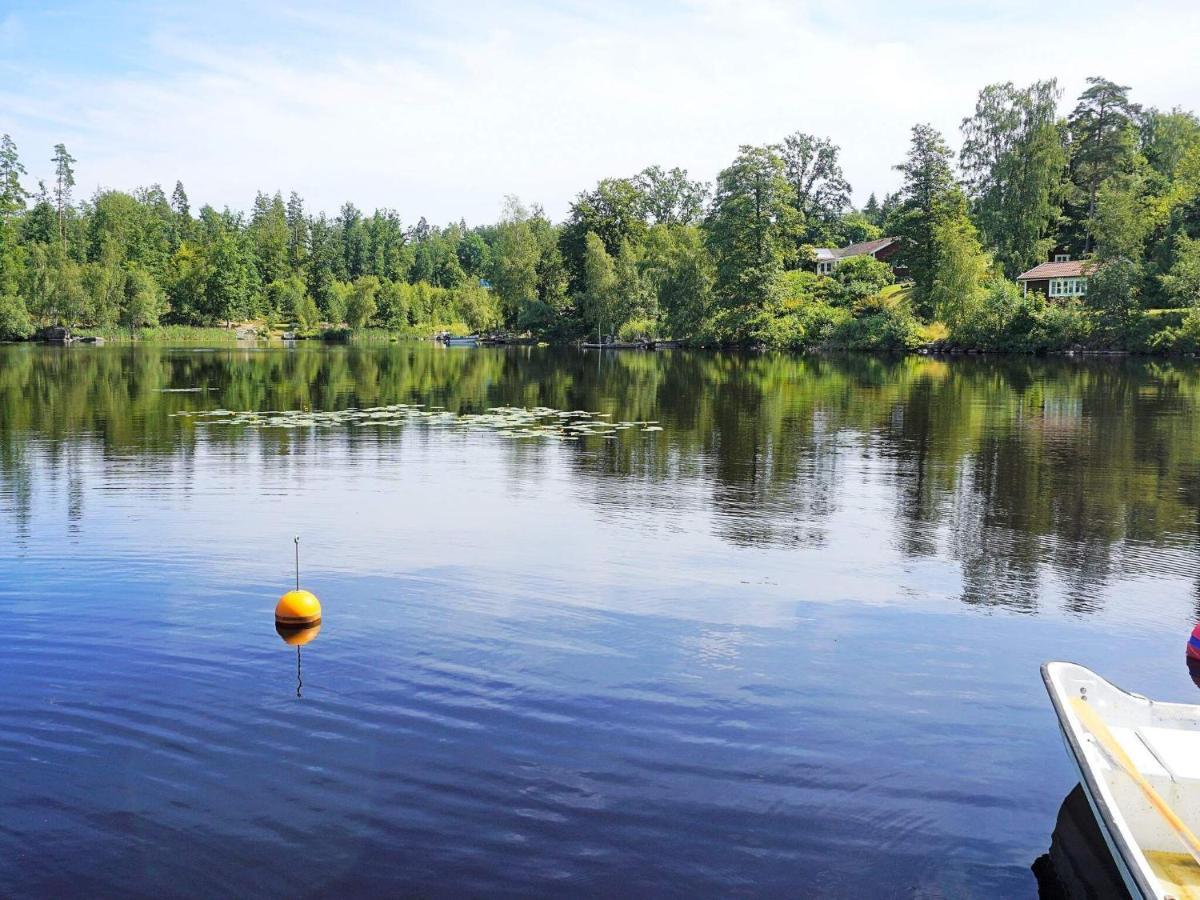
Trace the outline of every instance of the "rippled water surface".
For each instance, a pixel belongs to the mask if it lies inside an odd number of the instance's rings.
[[[1071,658],[1147,695],[1200,702],[1184,665],[1184,642],[1197,614],[1200,483],[1200,368],[1171,362],[988,361],[630,353],[604,356],[529,348],[464,350],[392,344],[383,348],[165,349],[0,347],[0,895],[276,896],[358,894],[762,895],[1020,897],[1037,892],[1029,866],[1047,847],[1061,800],[1075,784],[1037,673],[1044,659]],[[292,580],[292,536],[302,536],[303,580],[324,602],[324,627],[299,653],[275,634],[271,608]]]

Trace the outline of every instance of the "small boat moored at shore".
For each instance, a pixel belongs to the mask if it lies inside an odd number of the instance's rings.
[[[1070,755],[1079,772],[1081,784],[1107,847],[1132,897],[1182,900],[1200,897],[1200,782],[1200,706],[1156,701],[1121,690],[1087,668],[1068,662],[1049,662],[1042,667],[1042,675]]]
[[[435,335],[434,340],[446,346],[477,346],[479,342],[478,335],[455,336],[445,332]]]
[[[581,346],[585,349],[620,350],[642,350],[651,349],[651,344],[647,342],[583,342]]]

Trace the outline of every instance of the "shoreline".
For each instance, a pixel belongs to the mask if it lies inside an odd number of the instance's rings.
[[[65,340],[32,337],[28,339],[0,341],[0,345],[33,345],[49,347],[145,346],[149,347],[192,346],[211,344],[226,347],[263,345],[292,346],[299,344],[324,347],[393,344],[427,344],[441,346],[433,335],[367,329],[359,333],[340,331],[335,333],[285,337],[283,333],[245,335],[245,327],[166,326],[160,329],[141,329],[136,334],[125,330],[111,331],[88,329]],[[483,342],[467,349],[505,349],[513,347],[531,347],[629,353],[681,350],[696,352],[761,354],[774,352],[801,355],[920,356],[939,359],[962,357],[1030,357],[1107,358],[1200,359],[1200,351],[1160,351],[1141,349],[1070,347],[1031,351],[931,346],[892,349],[828,347],[796,348],[736,345],[690,345],[685,341],[663,340],[661,347],[622,344],[610,347],[598,347],[583,340],[554,342],[522,338],[492,343]]]

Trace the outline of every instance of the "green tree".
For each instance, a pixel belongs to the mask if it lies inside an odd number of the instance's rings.
[[[0,339],[19,339],[27,337],[32,331],[32,323],[23,299],[20,294],[15,291],[2,291],[0,295]]]
[[[878,201],[874,192],[869,195],[868,201],[861,212],[867,221],[878,228],[882,227],[884,223],[884,214],[881,206]]]
[[[20,161],[16,146],[7,133],[0,137],[0,339],[25,337],[30,333],[32,325],[20,288],[25,277],[26,250],[21,241],[16,219],[25,208],[25,203],[28,193],[20,182],[26,170]]]
[[[201,211],[207,234],[207,242],[204,247],[206,278],[204,286],[202,313],[209,322],[224,322],[228,324],[238,321],[252,314],[257,294],[257,273],[254,267],[253,254],[244,237],[238,230],[236,221],[216,213],[208,206]]]
[[[714,296],[721,320],[718,329],[727,340],[744,341],[752,338],[755,325],[766,309],[778,300],[780,289],[779,278],[794,251],[795,202],[793,188],[786,176],[785,164],[775,147],[743,146],[734,163],[719,174],[712,210],[706,222],[707,243],[715,263]]]
[[[793,202],[800,230],[796,238],[802,243],[824,245],[837,239],[837,224],[851,201],[851,186],[845,178],[838,159],[840,148],[827,138],[819,138],[799,131],[786,138],[780,150],[786,177],[792,188]]]
[[[532,214],[514,195],[505,199],[504,210],[493,247],[491,285],[498,299],[505,324],[518,325],[522,308],[537,296],[538,268],[541,252],[531,222]]]
[[[368,253],[368,266],[370,273],[385,281],[400,279],[411,269],[414,262],[412,248],[409,243],[399,216],[395,211],[387,209],[377,210],[366,222]]]
[[[585,239],[584,276],[584,321],[589,330],[594,330],[599,340],[603,335],[614,333],[620,324],[617,320],[617,281],[613,259],[609,254],[602,239],[594,233],[589,233]]]
[[[836,224],[835,230],[838,237],[844,244],[853,244],[875,240],[883,236],[881,228],[876,224],[866,214],[861,212],[852,211],[841,217]]]
[[[16,145],[6,132],[0,138],[0,218],[12,218],[25,209],[28,193],[21,184],[21,177],[27,173],[20,160]]]
[[[618,254],[622,241],[629,241],[634,247],[640,245],[646,231],[647,198],[637,180],[628,178],[611,178],[600,181],[594,190],[581,193],[572,204],[560,236],[560,249],[571,278],[571,291],[578,294],[583,288],[583,269],[587,233],[595,233],[603,242],[609,255]]]
[[[979,94],[974,116],[962,120],[963,144],[960,157],[966,188],[983,239],[995,252],[996,258],[1010,278],[1046,259],[1051,245],[1065,190],[1067,155],[1057,121],[1057,102],[1061,93],[1054,80],[1039,81],[1025,88],[1016,88],[1011,82],[986,86]]]
[[[531,330],[537,334],[564,336],[571,333],[576,324],[572,321],[569,294],[569,275],[559,247],[557,231],[542,215],[531,220],[531,226],[538,249],[538,261],[536,267],[536,300],[522,307],[517,323],[519,328]]]
[[[290,195],[285,211],[285,215],[288,232],[287,249],[288,266],[292,274],[299,274],[304,270],[309,254],[309,224],[304,212],[303,200],[294,190]]]
[[[162,288],[150,272],[135,263],[127,267],[124,283],[124,300],[120,318],[121,324],[130,328],[138,328],[158,325],[160,317],[165,308],[166,298]]]
[[[25,271],[26,277],[23,291],[29,312],[43,325],[61,325],[70,326],[79,321],[84,311],[86,297],[84,293],[79,265],[70,258],[62,243],[34,244],[30,249],[29,261]]]
[[[655,332],[658,318],[657,297],[648,281],[642,276],[640,254],[627,240],[622,245],[614,261],[613,272],[615,283],[615,327],[618,332],[630,320],[638,320],[639,336],[648,337],[656,336],[645,332]]]
[[[466,275],[462,269],[457,253],[457,246],[459,242],[457,226],[443,231],[437,228],[430,228],[427,234],[413,245],[412,263],[409,275],[411,281],[424,281],[432,285],[445,288],[455,288],[466,282]]]
[[[411,291],[410,286],[402,282],[390,281],[382,281],[379,293],[377,314],[380,321],[387,327],[395,329],[406,327],[409,323],[409,295]]]
[[[169,264],[164,287],[168,298],[169,315],[172,321],[187,324],[206,324],[210,321],[206,313],[205,290],[208,278],[206,260],[196,247],[185,241],[174,253]]]
[[[983,294],[983,285],[988,275],[991,263],[980,242],[976,228],[967,215],[965,199],[960,194],[957,200],[949,199],[935,224],[933,235],[935,253],[929,302],[935,316],[949,325],[952,330],[977,313]]]
[[[348,294],[345,315],[347,325],[354,331],[358,331],[367,325],[375,315],[378,307],[376,299],[381,286],[379,279],[373,275],[364,275],[355,280]]]
[[[352,285],[347,282],[335,280],[331,286],[326,308],[324,312],[330,325],[336,327],[345,321],[347,308],[352,290]]]
[[[686,170],[676,167],[665,172],[660,166],[652,166],[645,169],[632,180],[634,185],[642,194],[642,217],[657,225],[696,225],[702,218],[709,191],[708,184],[690,179]]]
[[[1146,111],[1141,118],[1141,142],[1146,160],[1152,169],[1165,179],[1175,178],[1185,158],[1200,145],[1200,121],[1194,113],[1176,108],[1167,114],[1154,108]]]
[[[20,243],[17,229],[14,222],[6,216],[0,216],[0,339],[25,337],[30,333],[32,325],[21,290],[25,275],[26,250]]]
[[[1135,120],[1141,109],[1128,98],[1129,86],[1121,86],[1100,77],[1088,77],[1088,86],[1080,96],[1076,107],[1067,120],[1067,127],[1071,145],[1070,178],[1074,188],[1074,196],[1067,209],[1072,221],[1067,236],[1083,254],[1091,251],[1094,236],[1093,232],[1100,187],[1107,178],[1132,171],[1137,153],[1137,134]]]
[[[346,202],[341,208],[337,221],[342,243],[342,260],[339,275],[351,280],[367,273],[368,261],[368,243],[366,230],[361,213],[353,203]]]
[[[335,315],[334,286],[338,261],[341,257],[341,250],[336,234],[323,212],[309,222],[309,252],[306,268],[306,279],[308,292],[313,298],[321,312],[331,321],[340,321],[340,317]]]
[[[1161,276],[1162,285],[1165,293],[1176,306],[1185,307],[1200,307],[1200,240],[1190,238],[1183,233],[1176,237],[1174,244],[1174,261],[1168,273]]]
[[[125,307],[127,278],[122,256],[116,252],[115,247],[109,244],[100,258],[84,265],[81,272],[82,284],[87,306],[87,318],[93,323],[102,327],[110,326],[119,320]]]
[[[133,195],[120,191],[101,191],[94,199],[85,225],[86,243],[86,257],[93,262],[105,259],[111,264],[119,267],[129,260],[152,265],[161,272],[164,267],[168,248],[163,235],[155,228],[145,207]]]
[[[904,240],[898,257],[908,267],[914,282],[914,302],[919,314],[929,318],[935,310],[932,295],[937,262],[937,245],[935,232],[956,189],[951,163],[954,155],[939,132],[929,124],[919,124],[913,127],[910,150],[905,161],[895,167],[904,175],[900,203],[893,220],[893,232]]]
[[[277,192],[270,200],[260,191],[256,196],[248,229],[250,241],[253,250],[254,262],[260,281],[265,285],[287,277],[292,270],[289,260],[289,232],[286,209],[281,194]]]
[[[464,273],[474,279],[485,278],[489,272],[490,268],[491,248],[479,233],[472,232],[464,234],[457,247],[456,251],[460,266]]]
[[[1089,279],[1086,301],[1098,314],[1098,338],[1104,344],[1115,347],[1124,347],[1142,318],[1141,297],[1143,274],[1139,265],[1134,261],[1127,258],[1114,258],[1099,264]]]
[[[647,282],[655,293],[660,317],[667,334],[677,339],[700,338],[712,313],[712,292],[714,276],[710,257],[704,242],[704,234],[699,228],[682,226],[671,227],[655,226],[648,234],[643,257],[643,269]]]
[[[1145,245],[1156,225],[1156,212],[1153,199],[1148,192],[1149,185],[1146,176],[1139,174],[1113,176],[1103,183],[1098,190],[1091,228],[1096,258],[1104,260],[1123,258],[1139,263],[1145,259]]]
[[[175,253],[184,242],[192,239],[194,224],[191,214],[190,201],[181,181],[177,181],[172,193],[170,204],[173,215],[171,238],[171,252]]]
[[[845,259],[834,269],[833,278],[838,286],[838,295],[843,305],[852,306],[870,297],[877,295],[895,280],[891,266],[868,255],[861,255]]]
[[[268,285],[268,291],[272,298],[272,305],[288,316],[300,332],[309,333],[317,327],[320,315],[315,302],[309,294],[303,280],[294,274]]]
[[[64,144],[60,143],[55,145],[52,161],[55,166],[55,184],[54,191],[55,209],[57,218],[59,241],[66,242],[66,217],[70,208],[72,193],[75,183],[75,179],[73,166],[76,161],[67,151]]]

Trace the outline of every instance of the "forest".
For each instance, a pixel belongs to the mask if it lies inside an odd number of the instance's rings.
[[[600,335],[670,338],[695,346],[749,346],[788,349],[968,349],[1031,352],[1078,348],[1190,353],[1200,349],[1200,120],[1193,112],[1140,106],[1125,86],[1094,76],[1068,111],[1056,80],[987,85],[961,124],[957,154],[945,136],[927,123],[913,126],[908,149],[897,153],[898,188],[856,208],[833,141],[799,131],[766,146],[745,145],[712,184],[655,164],[632,176],[607,178],[576,195],[563,222],[551,222],[540,206],[507,197],[499,221],[487,225],[406,223],[392,207],[366,213],[348,202],[333,216],[308,210],[299,194],[258,193],[249,212],[201,206],[196,212],[181,181],[168,193],[159,185],[76,198],[75,160],[62,143],[54,146],[52,182],[30,185],[18,148],[6,133],[0,141],[0,339],[23,339],[52,324],[103,333],[143,333],[162,326],[215,326],[249,322],[308,335],[371,328],[424,337],[437,330],[521,332],[555,343]],[[1021,290],[1015,276],[1060,252],[1088,262],[1087,295],[1061,299]],[[838,247],[883,236],[901,237],[900,281],[890,266],[864,255],[847,259],[828,275],[815,273],[815,248]]]

